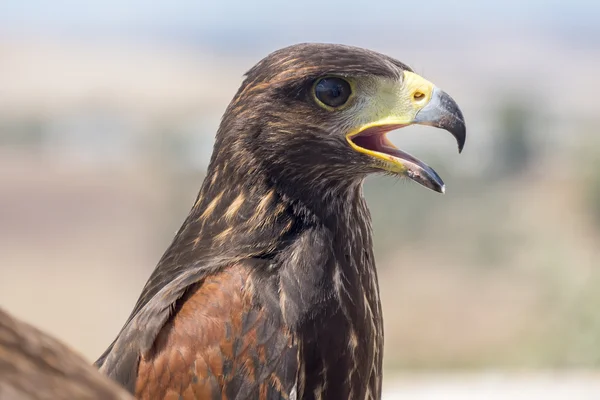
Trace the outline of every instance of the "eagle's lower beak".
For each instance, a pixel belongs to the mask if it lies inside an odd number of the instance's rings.
[[[411,72],[404,72],[404,78],[399,86],[384,81],[378,91],[379,95],[375,102],[375,108],[367,110],[363,117],[371,120],[347,135],[347,140],[356,151],[366,154],[374,158],[375,166],[387,171],[403,175],[431,189],[441,193],[446,189],[442,180],[434,170],[418,159],[396,148],[386,137],[386,132],[414,124],[429,125],[449,131],[457,140],[459,152],[463,149],[466,138],[466,129],[462,113],[455,101],[446,93],[421,77]]]

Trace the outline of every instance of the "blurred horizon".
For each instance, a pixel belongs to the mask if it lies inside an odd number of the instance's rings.
[[[460,157],[450,134],[425,127],[411,127],[390,133],[390,140],[436,169],[447,184],[444,197],[418,186],[380,177],[369,179],[364,188],[371,209],[386,328],[385,379],[392,388],[397,380],[406,388],[418,381],[413,374],[519,372],[590,371],[589,381],[600,386],[600,262],[600,101],[600,4],[581,0],[570,2],[465,1],[395,2],[278,2],[274,0],[206,2],[68,1],[11,0],[0,3],[0,302],[0,307],[62,339],[92,361],[109,345],[125,321],[149,275],[185,217],[200,187],[220,118],[248,69],[273,50],[299,42],[332,42],[369,48],[399,59],[449,93],[459,103],[467,121],[468,139]]]

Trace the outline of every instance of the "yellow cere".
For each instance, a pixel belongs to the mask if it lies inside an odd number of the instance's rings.
[[[354,150],[394,164],[393,171],[397,172],[404,169],[397,158],[390,155],[362,148],[354,143],[351,138],[368,129],[376,127],[387,127],[391,130],[412,124],[418,112],[429,103],[435,86],[431,82],[412,72],[404,71],[402,80],[382,79],[372,80],[370,88],[361,88],[369,98],[358,111],[356,121],[358,126],[346,135],[347,140]],[[386,140],[387,145],[394,147],[392,143]]]

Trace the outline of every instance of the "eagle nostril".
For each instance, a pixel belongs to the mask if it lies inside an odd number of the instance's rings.
[[[421,103],[426,97],[426,96],[423,92],[417,91],[413,94],[413,100],[417,103]]]

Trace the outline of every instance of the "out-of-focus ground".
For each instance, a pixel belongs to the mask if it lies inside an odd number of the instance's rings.
[[[600,35],[559,35],[552,25],[546,30],[481,29],[464,26],[451,34],[407,40],[384,41],[362,37],[344,42],[374,48],[406,62],[452,95],[461,106],[468,124],[468,141],[462,156],[457,155],[452,137],[439,130],[413,127],[390,134],[393,141],[433,166],[447,182],[447,195],[441,196],[412,184],[381,177],[368,180],[365,191],[372,211],[386,329],[386,398],[393,399],[600,399],[600,144],[600,101]],[[0,28],[0,306],[60,338],[94,361],[112,340],[127,317],[145,281],[187,213],[200,186],[220,116],[242,80],[242,74],[270,50],[301,40],[321,40],[317,35],[268,41],[244,50],[183,40],[147,40],[10,33],[3,36]]]
[[[383,400],[497,400],[573,400],[596,400],[600,391],[600,384],[598,375],[584,373],[574,374],[519,374],[489,373],[458,375],[444,374],[429,374],[416,376],[404,375],[396,379],[388,379],[392,382],[384,386]]]

